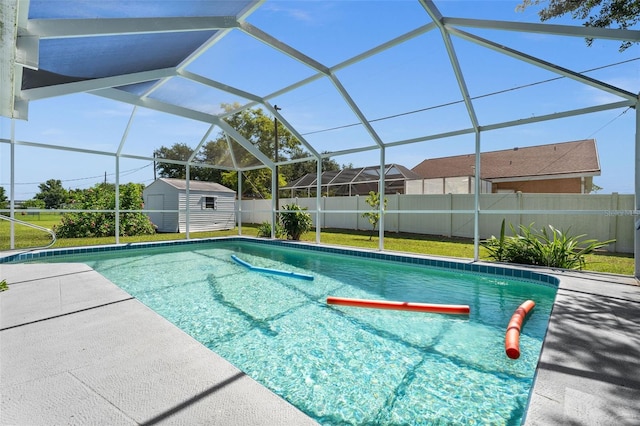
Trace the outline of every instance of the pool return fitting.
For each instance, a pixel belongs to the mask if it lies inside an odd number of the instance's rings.
[[[507,327],[505,338],[505,348],[507,356],[512,359],[518,359],[520,355],[520,348],[519,343],[521,328],[523,323],[528,313],[535,307],[535,302],[531,300],[527,300],[518,307],[514,312]]]
[[[249,270],[259,272],[276,275],[284,276],[307,280],[314,280],[314,276],[299,273],[259,267],[254,266],[243,260],[234,255],[231,255],[231,258],[238,263],[248,268]]]

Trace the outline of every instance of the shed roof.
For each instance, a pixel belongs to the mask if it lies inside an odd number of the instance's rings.
[[[218,183],[212,182],[199,181],[191,180],[189,186],[190,190],[204,191],[217,192],[227,192],[234,193],[236,192],[229,188]],[[167,184],[180,190],[186,190],[186,180],[181,179],[169,178],[160,178],[157,180],[167,183]]]
[[[481,153],[480,175],[482,179],[490,180],[552,176],[556,177],[567,176],[595,176],[600,174],[600,166],[595,139],[587,139],[576,141],[550,144]],[[475,175],[475,154],[462,155],[424,160],[412,169],[423,178],[434,178],[468,176]]]

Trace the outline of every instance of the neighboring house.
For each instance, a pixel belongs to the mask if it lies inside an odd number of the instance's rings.
[[[217,183],[197,181],[189,181],[189,232],[196,232],[231,229],[235,227],[235,191]],[[144,210],[174,210],[170,212],[151,212],[147,213],[159,232],[182,233],[186,232],[187,214],[187,186],[185,180],[168,178],[159,178],[144,189],[143,193],[144,205]]]
[[[593,176],[599,176],[601,171],[595,139],[577,141],[527,147],[481,153],[480,164],[481,192],[505,193],[510,192],[537,193],[589,193],[593,186]],[[473,193],[473,178],[475,174],[475,154],[463,155],[425,160],[411,169],[422,177],[423,181],[414,182],[411,186],[412,190],[407,193]],[[456,186],[446,184],[457,180],[468,182],[469,191],[464,190],[456,191],[450,190]],[[432,188],[425,192],[424,188]],[[435,188],[443,190],[436,192]]]
[[[366,167],[345,169],[338,171],[326,171],[322,173],[321,180],[322,194],[334,196],[368,195],[370,191],[379,192],[380,165]],[[385,167],[385,194],[405,194],[405,181],[418,179],[421,177],[402,165],[388,163]],[[282,193],[293,198],[297,196],[309,197],[317,191],[317,174],[309,173],[281,188]]]

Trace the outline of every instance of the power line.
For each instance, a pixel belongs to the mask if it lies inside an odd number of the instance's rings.
[[[372,119],[368,121],[370,123],[382,121],[418,113],[463,103],[465,100],[460,100],[423,108]],[[559,76],[557,77],[551,78],[502,90],[492,92],[470,98],[470,100],[476,100],[505,93],[527,88],[567,78],[563,76]],[[304,136],[358,126],[363,124],[360,122],[334,127],[300,134]],[[581,73],[587,73],[639,60],[640,57],[636,57],[631,59],[610,64],[581,71]]]
[[[608,126],[619,118],[626,113],[632,108],[630,107],[629,107],[623,111],[618,115],[605,124],[589,135],[586,139],[590,139],[591,138],[597,133],[603,129]]]
[[[79,181],[95,179],[99,178],[102,179],[106,176],[114,176],[116,173],[107,173],[104,174],[93,176],[78,178],[61,180],[61,182],[75,182]],[[146,165],[138,168],[132,169],[127,170],[120,173],[120,176],[124,176],[129,175],[146,168],[152,165],[154,163],[150,163]],[[15,185],[35,185],[40,184],[43,182],[16,182]],[[0,183],[0,185],[10,185],[10,183]]]

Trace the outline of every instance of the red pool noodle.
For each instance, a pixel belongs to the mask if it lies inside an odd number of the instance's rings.
[[[505,338],[505,348],[507,356],[512,359],[517,359],[520,355],[519,341],[522,324],[528,313],[532,310],[535,305],[535,302],[531,300],[527,300],[518,307],[514,312],[507,327]]]
[[[367,308],[371,308],[397,310],[437,313],[450,314],[469,314],[470,310],[469,305],[447,305],[431,304],[407,302],[377,300],[357,299],[335,297],[329,296],[326,301],[329,304]]]

